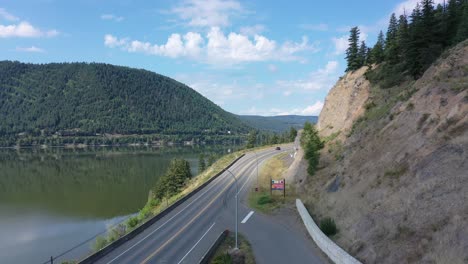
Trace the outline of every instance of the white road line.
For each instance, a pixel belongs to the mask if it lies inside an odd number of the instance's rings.
[[[253,215],[254,211],[250,211],[242,221],[241,223],[244,224],[248,221],[251,216]]]
[[[202,236],[195,244],[184,256],[178,263],[178,264],[182,263],[182,262],[190,253],[199,243],[213,227],[215,224],[214,222],[210,227]]]
[[[247,182],[249,182],[250,177],[247,177],[246,181],[245,182],[241,187],[237,193],[238,196],[239,194],[245,186]],[[253,174],[252,172],[251,174]]]
[[[106,264],[109,264],[113,262],[128,252],[152,235],[157,231],[163,227],[173,219],[188,208],[189,207],[195,202],[201,198],[204,197],[204,193],[205,194],[216,186],[218,186],[216,184],[212,184],[209,188],[204,191],[201,195],[197,197],[185,207],[180,211],[174,215],[165,222],[160,226],[151,232],[139,241],[127,249],[110,261]],[[220,180],[221,177],[216,178]]]
[[[180,211],[174,215],[165,222],[160,226],[154,230],[130,247],[114,258],[110,261],[106,263],[109,264],[113,262],[128,252],[152,235],[157,231],[163,227],[173,219],[181,213],[199,199],[204,196],[204,194],[213,189],[216,185],[217,184],[213,184],[204,191],[201,195],[197,197],[185,207]],[[221,179],[221,177],[217,177],[213,182],[216,180]]]

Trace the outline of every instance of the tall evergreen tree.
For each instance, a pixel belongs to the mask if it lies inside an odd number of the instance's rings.
[[[198,170],[199,174],[201,174],[204,170],[205,172],[206,166],[205,157],[203,153],[199,155]]]
[[[468,1],[465,0],[463,6],[462,5],[463,12],[461,18],[460,23],[458,27],[457,33],[454,39],[456,44],[457,43],[466,40],[468,37]]]
[[[420,51],[420,58],[423,71],[428,67],[429,67],[431,63],[437,59],[440,54],[442,50],[442,46],[438,43],[435,32],[436,32],[436,22],[435,15],[434,4],[433,0],[422,0],[421,4],[422,8],[422,23],[423,25],[421,38],[422,36]],[[419,73],[422,74],[422,71]]]
[[[449,44],[454,44],[456,40],[455,40],[459,26],[462,16],[462,4],[460,0],[449,0],[447,10],[447,38],[449,42]]]
[[[359,42],[359,38],[360,32],[358,27],[353,27],[350,31],[350,36],[348,40],[349,44],[349,46],[347,50],[346,51],[347,67],[346,71],[354,71],[356,70],[362,65],[359,56],[359,46],[358,48]]]
[[[389,23],[389,25],[386,36],[386,43],[384,51],[385,53],[385,60],[391,64],[394,64],[398,62],[398,52],[397,41],[398,23],[396,18],[395,13],[392,13]]]
[[[406,68],[408,69],[410,74],[414,77],[416,77],[420,75],[423,67],[421,63],[420,51],[424,44],[423,36],[424,26],[422,19],[422,14],[420,5],[418,3],[413,11],[411,15],[411,25],[409,28],[410,38],[408,43],[407,56],[407,64]]]
[[[292,142],[294,141],[297,136],[298,132],[297,131],[294,127],[291,127],[289,133],[289,141]]]
[[[405,63],[406,59],[406,51],[408,47],[409,35],[408,21],[407,18],[406,14],[402,14],[404,15],[400,15],[398,23],[398,28],[396,44],[397,42],[397,49],[399,62]]]
[[[251,148],[255,147],[255,146],[257,142],[257,131],[253,130],[251,130],[248,135],[247,141],[247,145],[246,148]]]
[[[365,41],[361,41],[360,47],[359,48],[358,55],[359,67],[366,65],[366,59],[367,47],[365,43]]]
[[[384,36],[382,31],[380,31],[378,37],[378,39],[372,50],[372,59],[373,63],[377,63],[378,64],[384,61],[384,53],[385,43]]]

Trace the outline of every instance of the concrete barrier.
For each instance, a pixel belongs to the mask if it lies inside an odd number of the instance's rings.
[[[362,264],[337,245],[324,234],[316,224],[308,212],[304,205],[300,199],[296,199],[296,206],[301,217],[310,235],[319,248],[336,264]]]
[[[220,234],[216,240],[210,247],[200,260],[199,264],[209,264],[217,250],[221,244],[226,238],[229,233],[229,232],[227,229]]]
[[[126,242],[145,230],[157,221],[169,213],[178,206],[184,202],[205,187],[215,179],[222,174],[246,154],[243,154],[237,158],[229,165],[214,176],[191,192],[186,195],[175,202],[167,208],[155,216],[120,238],[98,251],[90,255],[78,263],[82,264],[90,264],[95,262],[106,255],[113,250]]]

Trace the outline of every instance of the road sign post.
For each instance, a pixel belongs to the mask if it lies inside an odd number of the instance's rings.
[[[270,178],[271,185],[270,186],[270,195],[272,195],[272,191],[275,190],[282,190],[285,199],[286,187],[285,179],[278,180],[274,180]]]

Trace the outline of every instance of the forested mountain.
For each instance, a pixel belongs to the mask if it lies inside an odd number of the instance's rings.
[[[213,135],[226,134],[229,130],[233,134],[246,133],[250,129],[238,117],[225,111],[189,87],[172,79],[149,71],[96,63],[66,63],[34,64],[6,61],[0,61],[0,137],[15,137],[19,135],[46,136],[56,135],[91,136],[104,133],[115,134],[158,134]]]
[[[271,132],[282,133],[289,130],[292,126],[297,129],[303,128],[305,122],[316,123],[318,118],[317,116],[303,116],[293,115],[271,116],[267,116],[245,115],[240,115],[239,118],[247,124],[257,129]]]

